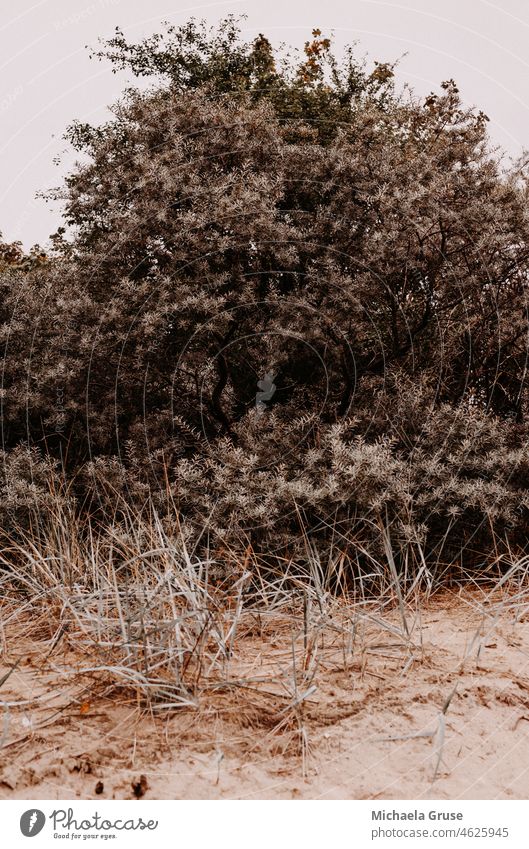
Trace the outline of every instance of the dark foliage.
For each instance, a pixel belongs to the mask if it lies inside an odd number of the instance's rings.
[[[483,562],[501,546],[525,547],[528,523],[527,411],[527,279],[529,252],[526,178],[523,169],[504,172],[487,139],[485,114],[464,108],[452,79],[423,101],[395,90],[393,67],[377,63],[371,71],[349,50],[341,63],[334,58],[330,42],[316,29],[301,56],[276,56],[265,36],[244,44],[232,18],[211,33],[194,21],[131,45],[119,30],[97,55],[162,82],[148,92],[128,91],[105,127],[73,124],[68,138],[85,157],[64,186],[65,226],[54,236],[54,255],[24,257],[18,246],[3,245],[0,253],[3,320],[2,428],[7,480],[19,479],[20,442],[30,447],[39,474],[53,460],[86,509],[150,502],[169,524],[178,514],[199,539],[299,559],[311,547],[323,558],[340,556],[359,569],[382,544],[381,527],[389,530],[403,557],[416,546],[433,562]],[[22,486],[21,504],[6,497],[7,510],[23,509],[28,490]]]

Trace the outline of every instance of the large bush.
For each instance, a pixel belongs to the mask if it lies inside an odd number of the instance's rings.
[[[453,80],[423,100],[395,89],[393,67],[377,63],[371,71],[348,50],[341,64],[333,57],[330,42],[316,29],[302,56],[278,60],[264,36],[246,45],[230,18],[213,34],[194,22],[131,46],[119,31],[99,54],[139,75],[155,75],[156,85],[147,91],[128,91],[105,126],[72,125],[68,136],[83,158],[60,192],[66,214],[51,257],[22,258],[11,245],[4,248],[0,285],[3,293],[3,447],[8,452],[22,441],[59,461],[91,510],[118,497],[138,505],[151,501],[168,522],[179,513],[202,539],[213,536],[217,543],[303,557],[308,545],[349,557],[381,549],[380,527],[389,527],[402,552],[416,542],[438,560],[485,559],[495,543],[524,546],[527,526],[526,389],[528,232],[527,193],[523,170],[504,171],[487,138],[485,114],[464,108]]]

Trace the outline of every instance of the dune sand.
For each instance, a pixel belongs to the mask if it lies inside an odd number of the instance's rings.
[[[239,636],[229,680],[200,694],[198,706],[163,715],[145,709],[128,690],[109,690],[108,683],[83,671],[87,660],[66,640],[46,658],[37,634],[15,638],[5,633],[2,671],[20,656],[20,664],[0,689],[4,734],[0,758],[0,798],[62,799],[89,798],[214,799],[276,798],[345,799],[457,799],[527,798],[529,794],[529,620],[518,598],[490,600],[483,591],[438,594],[409,616],[410,639],[401,639],[396,611],[383,620],[373,611],[364,617],[351,653],[344,652],[343,640],[331,627],[318,635],[318,665],[307,694],[294,710],[285,675],[292,653],[292,634],[287,627]]]

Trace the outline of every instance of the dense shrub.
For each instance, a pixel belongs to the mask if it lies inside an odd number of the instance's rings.
[[[23,257],[16,246],[4,246],[1,260],[3,368],[2,423],[6,456],[22,442],[59,462],[85,510],[117,509],[118,503],[154,506],[168,524],[180,516],[199,540],[300,559],[311,545],[324,557],[345,556],[350,564],[383,550],[381,527],[389,529],[403,556],[410,545],[437,561],[483,561],[496,545],[525,546],[527,529],[526,388],[528,235],[527,194],[524,170],[505,171],[488,143],[485,114],[464,108],[453,80],[423,100],[395,89],[392,66],[376,64],[371,71],[348,50],[341,64],[333,57],[330,42],[315,29],[302,57],[278,60],[264,36],[249,44],[242,42],[231,18],[212,35],[194,22],[131,46],[119,31],[99,54],[139,75],[163,77],[150,91],[128,91],[105,126],[72,125],[68,137],[84,157],[59,194],[65,203],[65,225],[54,238],[52,255]]]

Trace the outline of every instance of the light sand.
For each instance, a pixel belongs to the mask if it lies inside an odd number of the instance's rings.
[[[101,681],[68,676],[62,670],[84,662],[71,645],[63,655],[54,653],[45,661],[37,639],[14,644],[8,633],[0,676],[22,649],[24,660],[0,690],[1,701],[12,703],[8,715],[4,706],[4,748],[0,750],[0,797],[42,799],[134,798],[132,784],[147,776],[146,798],[162,799],[327,798],[450,799],[529,798],[529,620],[522,605],[484,602],[482,593],[439,595],[423,606],[420,620],[415,620],[409,646],[393,632],[368,620],[351,657],[344,654],[343,643],[330,629],[320,640],[319,667],[314,679],[317,689],[304,700],[302,717],[287,708],[293,699],[282,679],[289,660],[291,637],[284,628],[259,638],[251,634],[239,637],[230,680],[246,684],[201,694],[198,709],[188,709],[163,717],[150,715],[123,692],[104,697]],[[446,714],[441,710],[453,692]],[[389,617],[398,629],[398,616]],[[270,680],[250,682],[250,677]]]

